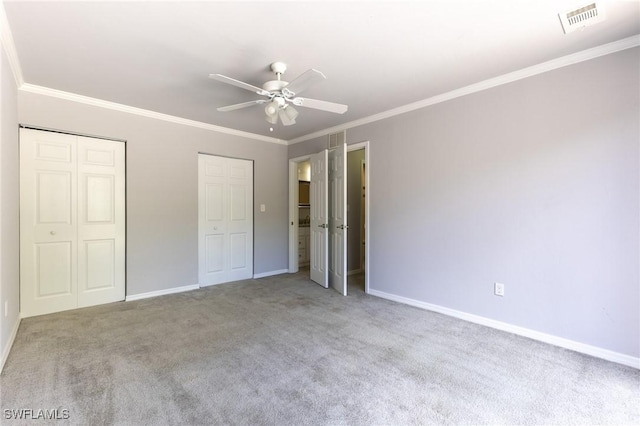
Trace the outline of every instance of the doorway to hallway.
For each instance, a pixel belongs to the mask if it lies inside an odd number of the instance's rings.
[[[369,141],[361,143],[337,147],[341,151],[345,148],[344,170],[341,178],[344,182],[329,177],[329,172],[323,180],[324,184],[318,182],[318,175],[315,183],[310,183],[314,170],[321,166],[313,167],[312,154],[295,158],[289,160],[289,272],[294,273],[299,271],[309,275],[310,279],[326,287],[330,285],[331,280],[343,280],[344,289],[339,285],[331,284],[338,292],[347,295],[350,287],[355,291],[358,287],[367,294],[369,287],[368,265],[369,239],[369,197],[370,187],[368,179],[369,173]],[[317,204],[326,204],[326,220],[312,220],[314,208],[314,197]],[[319,203],[317,198],[323,186],[326,190],[326,203]],[[335,159],[334,152],[327,151],[327,169],[336,166],[330,164],[329,154]],[[344,191],[335,191],[336,181],[343,185]],[[344,272],[343,276],[331,270],[341,268]],[[319,274],[326,274],[326,281],[318,278]],[[340,219],[338,210],[344,210],[344,217]],[[323,235],[326,235],[325,244],[321,244]],[[340,195],[340,200],[333,200],[336,194]],[[312,238],[312,227],[316,232]],[[308,203],[306,198],[307,190],[309,194]],[[315,158],[322,157],[315,153]]]

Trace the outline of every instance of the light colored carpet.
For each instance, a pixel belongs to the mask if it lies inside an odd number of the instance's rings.
[[[2,424],[17,424],[6,419],[4,409],[68,409],[70,418],[54,424],[188,424],[289,425],[514,424],[640,424],[640,371],[452,318],[363,294],[361,277],[350,289],[352,295],[344,297],[308,281],[307,274],[301,273],[221,285],[185,293],[72,311],[23,320],[13,348],[0,379]]]

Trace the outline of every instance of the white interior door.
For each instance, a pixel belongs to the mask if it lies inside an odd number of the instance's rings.
[[[227,225],[229,250],[228,257],[228,270],[227,281],[233,281],[253,278],[253,162],[246,160],[228,159],[228,204],[229,208]]]
[[[123,143],[29,129],[20,129],[20,203],[21,215],[20,228],[21,314],[25,317],[49,313],[124,299],[125,292],[124,151]]]
[[[346,273],[347,261],[347,252],[346,248],[347,242],[347,209],[346,194],[347,196],[346,163],[347,158],[346,151],[346,145],[342,144],[329,152],[329,172],[328,174],[329,184],[329,280],[330,286],[343,295],[347,296],[347,277]]]
[[[328,192],[327,188],[328,178],[328,151],[324,150],[316,154],[312,154],[311,158],[310,209],[311,216],[310,227],[310,270],[311,279],[322,286],[328,289],[328,271],[327,267],[328,259]]]
[[[21,242],[20,249],[21,315],[30,316],[77,308],[77,221],[76,154],[75,139],[62,134],[50,132],[41,132],[29,129],[20,129],[20,208],[21,212],[20,229]]]
[[[125,296],[124,282],[125,278],[125,157],[124,143],[101,140],[78,136],[78,175],[78,306],[83,307],[123,300]]]
[[[199,154],[199,284],[204,286],[239,280],[252,278],[253,274],[253,163],[249,161]]]

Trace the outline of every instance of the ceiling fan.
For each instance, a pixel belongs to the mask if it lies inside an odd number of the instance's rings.
[[[296,96],[311,85],[327,78],[320,71],[313,69],[308,70],[289,83],[281,79],[282,75],[286,70],[286,64],[282,62],[275,62],[270,65],[272,71],[276,74],[276,80],[268,81],[261,88],[220,74],[209,74],[210,78],[251,91],[266,98],[241,103],[217,108],[219,112],[226,112],[248,107],[265,104],[266,121],[272,124],[276,124],[279,118],[284,126],[294,125],[298,112],[292,105],[341,114],[347,111],[348,106],[341,104]]]

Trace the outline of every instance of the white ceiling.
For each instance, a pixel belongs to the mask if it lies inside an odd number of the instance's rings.
[[[37,85],[234,129],[289,140],[424,99],[523,68],[640,33],[640,3],[636,0],[605,2],[606,21],[565,36],[557,14],[584,5],[589,1],[555,0],[448,0],[412,2],[125,2],[4,2],[25,82]],[[268,67],[272,61],[284,61],[289,65],[284,79],[289,81],[310,68],[319,69],[328,79],[306,90],[304,96],[350,105],[348,112],[342,115],[301,108],[296,124],[287,128],[277,124],[271,133],[261,106],[226,113],[216,112],[217,107],[260,98],[248,91],[209,79],[209,73],[219,73],[259,86],[273,77]]]

